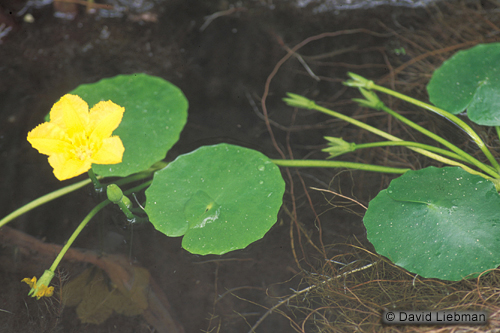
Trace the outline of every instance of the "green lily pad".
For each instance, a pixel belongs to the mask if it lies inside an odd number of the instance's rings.
[[[221,205],[219,204],[205,192],[199,189],[187,202],[184,208],[184,212],[187,223],[188,221],[189,228],[204,228],[208,222],[209,223],[216,222],[220,215]]]
[[[479,176],[470,174],[458,167],[449,167],[441,168],[429,167],[418,171],[409,171],[402,176],[392,181],[388,189],[380,192],[370,203],[364,219],[368,237],[378,253],[388,258],[398,265],[423,277],[457,281],[465,277],[473,277],[486,270],[500,266],[500,197],[495,189],[493,183]]]
[[[147,169],[156,162],[165,158],[167,152],[178,140],[181,132],[187,120],[187,113],[188,103],[181,90],[171,83],[160,78],[143,74],[134,74],[130,75],[120,75],[112,78],[104,79],[95,83],[81,85],[69,93],[79,96],[88,103],[90,108],[102,100],[109,100],[125,108],[125,112],[122,121],[119,126],[113,133],[121,138],[125,148],[122,162],[114,165],[93,165],[92,167],[95,173],[104,177],[117,176],[124,177]]]
[[[190,153],[180,156],[163,169],[156,172],[152,184],[146,191],[147,202],[145,208],[150,220],[156,229],[168,236],[176,237],[184,235],[182,246],[191,253],[200,254],[221,254],[231,251],[244,248],[251,243],[262,238],[269,229],[275,224],[278,212],[281,206],[285,185],[278,167],[268,158],[259,152],[242,147],[226,144],[202,147]]]
[[[480,125],[493,126],[500,126],[500,43],[478,45],[470,49],[458,52],[435,71],[427,87],[430,100],[433,104],[456,115],[466,110],[470,120]]]

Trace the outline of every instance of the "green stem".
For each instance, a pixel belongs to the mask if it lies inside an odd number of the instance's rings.
[[[91,167],[88,171],[89,178],[90,178],[93,184],[95,191],[99,193],[103,192],[104,189],[94,172],[92,168]]]
[[[150,180],[146,182],[135,187],[125,191],[124,194],[128,195],[129,194],[139,191],[149,186],[152,182],[152,180]],[[146,216],[147,217],[139,217],[134,214],[129,210],[130,214],[132,214],[132,218],[127,217],[129,222],[132,223],[140,223],[148,221],[150,219]],[[121,205],[120,208],[122,208]]]
[[[92,209],[91,211],[84,219],[73,233],[58,255],[49,269],[50,271],[55,272],[55,270],[66,253],[80,233],[85,227],[92,218],[102,209],[106,206],[112,202],[109,200],[105,200]],[[140,190],[150,185],[152,181],[149,181],[145,183],[137,186],[124,192],[125,194],[129,194]]]
[[[391,115],[405,124],[409,126],[440,143],[444,146],[448,148],[457,154],[464,158],[459,160],[465,160],[487,173],[494,178],[500,178],[500,175],[491,168],[473,157],[472,156],[443,138],[413,122],[384,105],[381,108],[382,110]]]
[[[138,181],[146,178],[151,177],[152,173],[157,170],[150,171],[148,170],[149,171],[145,171],[135,174],[134,174],[125,178],[123,178],[119,179],[114,182],[113,183],[119,186]]]
[[[377,147],[394,146],[415,147],[430,151],[458,160],[465,162],[468,162],[468,160],[459,155],[444,149],[433,146],[415,142],[409,141],[385,141],[381,142],[376,142],[360,144],[354,144],[354,150],[361,149]]]
[[[50,271],[54,272],[60,262],[66,253],[77,237],[91,219],[103,208],[107,205],[111,203],[109,200],[105,200],[92,209],[91,211],[84,219],[73,233],[58,255],[49,269]]]
[[[380,136],[392,141],[403,141],[403,140],[371,126],[369,125],[339,113],[328,109],[318,105],[314,101],[309,101],[308,108],[316,110],[345,121],[355,125]],[[424,149],[408,147],[413,150],[423,155],[433,159],[442,163],[461,167],[466,171],[470,173],[479,175],[484,176],[483,174],[476,171],[470,168],[463,164],[428,151]]]
[[[146,182],[136,186],[137,187],[134,187],[125,191],[124,190],[124,194],[131,194],[131,193],[139,191],[147,187],[151,184],[153,180],[150,180]]]
[[[120,208],[127,218],[129,220],[133,220],[135,221],[137,217],[131,212],[129,208],[125,203],[124,201],[119,201],[117,204]]]
[[[38,198],[19,208],[13,212],[6,216],[0,220],[0,228],[14,219],[27,212],[35,208],[53,200],[76,190],[85,186],[91,182],[90,178],[62,188]],[[151,168],[146,171],[141,172],[119,180],[115,182],[117,185],[121,185],[126,184],[152,176],[150,175],[157,170],[158,170],[166,165],[166,163],[162,164],[157,163],[159,167]],[[146,182],[145,184],[149,184],[152,182]]]
[[[53,200],[64,195],[76,190],[90,183],[90,179],[86,179],[79,182],[54,191],[36,199],[23,206],[6,216],[0,220],[0,228],[12,220],[25,213],[35,208]]]
[[[465,160],[460,156],[453,153],[447,150],[432,146],[414,142],[404,141],[386,141],[384,142],[377,142],[373,143],[357,144],[353,147],[355,150],[360,149],[376,147],[389,146],[403,146],[407,147],[411,149],[410,147],[415,147],[426,150],[431,151],[456,159],[461,160],[465,162],[470,162]],[[491,177],[485,174],[472,169],[460,163],[456,162],[456,164],[452,164],[462,168],[469,173],[478,175],[486,179],[493,179]],[[495,172],[493,175],[498,176]],[[448,161],[447,164],[451,164]],[[492,177],[497,178],[499,177]]]
[[[375,165],[360,163],[340,161],[313,160],[312,160],[270,160],[275,164],[279,166],[286,167],[311,167],[334,168],[347,168],[354,169],[377,172],[385,173],[389,173],[402,174],[412,169],[407,168],[397,168]]]
[[[345,121],[366,130],[380,136],[392,141],[404,141],[396,137],[374,127],[362,122],[340,113],[326,108],[319,105],[312,101],[311,102],[310,108],[315,110]]]
[[[379,91],[395,97],[413,104],[430,111],[438,114],[448,119],[453,122],[461,128],[471,137],[481,150],[488,159],[497,172],[500,172],[500,166],[478,134],[468,125],[458,117],[446,111],[436,107],[412,98],[392,90],[375,84],[371,80],[371,84],[367,85],[366,89],[371,89]]]

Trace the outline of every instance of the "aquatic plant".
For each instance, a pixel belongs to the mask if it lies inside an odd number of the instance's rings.
[[[345,84],[359,89],[364,99],[355,99],[360,105],[388,113],[405,124],[438,142],[443,148],[402,139],[360,121],[321,106],[303,96],[290,93],[284,101],[291,106],[319,111],[345,121],[382,137],[388,141],[359,144],[350,143],[340,138],[326,137],[329,147],[324,149],[332,158],[360,149],[385,146],[403,146],[451,167],[430,167],[419,170],[331,160],[280,160],[270,159],[258,151],[228,144],[201,147],[168,162],[163,161],[167,153],[176,142],[187,120],[188,102],[179,89],[163,79],[143,74],[123,75],[80,86],[57,101],[44,123],[28,133],[28,139],[38,151],[48,156],[57,178],[63,180],[88,172],[89,178],[36,199],[0,220],[0,227],[24,213],[92,182],[96,192],[106,192],[108,198],[93,208],[76,229],[50,267],[37,282],[36,277],[23,279],[31,288],[29,295],[39,298],[52,295],[51,278],[64,255],[81,231],[98,212],[110,203],[118,205],[130,223],[151,222],[157,230],[171,237],[183,236],[182,247],[193,254],[222,254],[243,248],[263,237],[276,221],[276,215],[281,206],[285,185],[278,167],[340,167],[370,171],[403,174],[371,201],[364,219],[369,239],[377,251],[398,265],[421,276],[452,280],[475,276],[499,265],[500,239],[497,235],[500,227],[500,166],[479,135],[465,122],[455,115],[467,109],[470,120],[481,125],[495,126],[500,138],[500,117],[498,113],[500,86],[497,64],[500,57],[500,44],[488,44],[458,53],[437,70],[428,86],[429,95],[434,106],[393,91],[353,73]],[[375,91],[383,92],[443,116],[467,134],[480,149],[489,163],[477,159],[450,142],[388,108],[376,95]],[[133,204],[128,196],[145,189],[146,202]],[[121,190],[137,180],[142,184]],[[94,105],[90,112],[87,105]]]
[[[36,277],[23,279],[31,288],[29,295],[39,298],[52,295],[54,289],[49,285],[56,269],[66,252],[89,221],[102,209],[110,203],[118,205],[130,224],[150,221],[157,230],[171,237],[183,236],[182,247],[194,254],[222,254],[245,247],[264,236],[276,221],[276,216],[281,206],[285,185],[278,167],[268,158],[258,151],[228,144],[205,146],[168,162],[163,162],[167,152],[177,141],[187,119],[188,102],[181,91],[174,85],[160,78],[142,74],[118,76],[91,84],[81,85],[55,103],[45,122],[28,133],[28,140],[40,153],[48,155],[56,177],[62,181],[88,172],[89,178],[55,191],[33,201],[0,220],[0,227],[24,213],[92,182],[97,193],[106,191],[108,199],[101,202],[86,216],[71,236],[51,266],[37,282]],[[145,189],[146,203],[133,203],[128,196]],[[131,188],[126,188],[131,182],[143,182]],[[89,112],[88,105],[94,105]],[[111,176],[115,181],[108,181]]]
[[[352,73],[345,85],[358,88],[365,99],[353,99],[363,106],[388,113],[406,125],[438,142],[443,148],[404,140],[347,116],[320,106],[305,97],[290,93],[284,100],[288,105],[319,111],[348,122],[382,137],[388,141],[358,144],[345,142],[342,138],[326,137],[329,147],[324,149],[333,158],[358,149],[386,146],[403,146],[447,166],[439,168],[433,166],[418,170],[390,168],[383,166],[366,164],[359,167],[348,162],[335,161],[338,165],[349,168],[391,173],[404,173],[401,177],[394,179],[386,190],[381,191],[369,204],[364,220],[368,238],[379,254],[384,255],[398,265],[423,277],[455,281],[476,276],[500,265],[500,195],[500,166],[489,149],[478,134],[457,115],[466,110],[469,120],[479,125],[494,126],[500,138],[500,43],[491,43],[458,52],[435,71],[427,87],[432,105],[417,100],[376,84],[372,81]],[[488,162],[480,161],[453,144],[387,107],[376,95],[376,91],[384,93],[438,114],[455,124],[459,130],[465,132],[481,151]]]

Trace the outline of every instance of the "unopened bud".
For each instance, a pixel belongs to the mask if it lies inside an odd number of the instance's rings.
[[[123,192],[122,191],[118,186],[114,184],[111,184],[107,186],[107,196],[110,201],[116,204],[117,204],[122,201],[123,196]]]

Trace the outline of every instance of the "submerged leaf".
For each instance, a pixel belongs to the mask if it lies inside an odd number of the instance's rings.
[[[134,278],[130,289],[120,288],[112,283],[104,271],[98,268],[94,267],[89,268],[68,283],[63,286],[62,291],[62,299],[65,306],[77,306],[76,312],[82,323],[99,324],[103,323],[114,312],[128,316],[133,316],[142,314],[148,307],[147,295],[149,286],[149,272],[145,269],[141,267],[132,266],[134,273]]]

